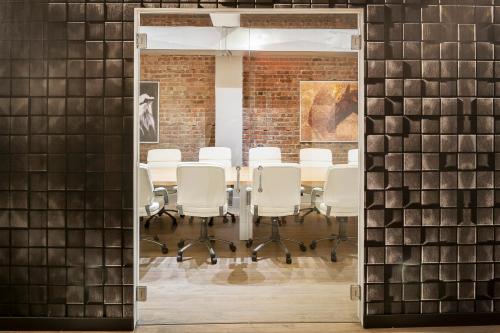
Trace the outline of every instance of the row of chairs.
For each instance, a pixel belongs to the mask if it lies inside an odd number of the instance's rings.
[[[151,168],[162,167],[176,167],[182,160],[182,152],[178,149],[154,149],[148,151],[147,158],[147,163]],[[249,167],[257,167],[260,165],[271,163],[282,163],[281,150],[279,147],[255,147],[249,149]],[[330,166],[333,162],[332,154],[330,149],[314,148],[305,148],[300,150],[300,164],[303,166]],[[226,147],[204,147],[199,149],[199,162],[213,163],[217,163],[225,167],[232,167],[232,158],[231,149]],[[353,165],[358,165],[358,149],[352,149],[348,151],[348,164]]]
[[[216,238],[208,235],[209,218],[226,215],[228,207],[225,179],[225,168],[217,164],[200,162],[190,162],[177,165],[177,208],[181,216],[199,217],[202,219],[200,237],[193,242],[187,244],[181,239],[178,244],[177,260],[182,262],[184,251],[196,243],[205,244],[209,251],[212,264],[216,264],[217,260],[212,243],[216,241],[228,243],[231,252],[237,249],[233,242]],[[301,199],[301,186],[300,165],[289,163],[269,163],[253,169],[253,185],[247,189],[251,214],[256,217],[270,217],[272,222],[271,236],[252,250],[252,260],[257,261],[258,251],[268,243],[278,243],[284,251],[287,264],[292,262],[291,254],[283,241],[291,241],[297,244],[302,251],[306,251],[305,243],[281,237],[279,230],[281,217],[299,214]],[[358,216],[358,168],[354,166],[336,167],[332,166],[328,168],[324,188],[316,188],[315,191],[323,194],[320,201],[312,200],[314,210],[326,217],[327,222],[334,216],[339,223],[339,233],[312,242],[309,248],[314,249],[318,241],[328,239],[336,241],[330,254],[332,262],[337,260],[336,250],[340,242],[347,240],[347,216]],[[140,189],[140,214],[149,217],[165,213],[168,196],[165,188],[154,188],[150,178],[148,165],[141,164],[139,173]],[[164,254],[168,251],[166,244],[159,242],[158,236],[143,239],[162,246]],[[252,247],[251,240],[246,246]]]

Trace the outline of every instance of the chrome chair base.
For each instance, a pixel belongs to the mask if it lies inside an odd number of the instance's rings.
[[[316,249],[317,243],[323,241],[327,240],[335,242],[331,250],[331,261],[336,263],[337,259],[337,249],[341,242],[345,242],[349,241],[347,234],[347,229],[348,217],[337,217],[336,219],[339,224],[339,229],[338,234],[333,234],[327,237],[322,238],[318,239],[312,241],[310,245],[310,249]]]
[[[252,261],[256,262],[257,260],[258,251],[262,249],[266,245],[272,243],[278,243],[283,250],[285,254],[286,261],[287,265],[292,263],[291,255],[287,247],[283,241],[288,241],[294,243],[298,245],[301,251],[306,251],[307,249],[303,242],[288,238],[282,238],[279,232],[279,227],[281,223],[281,219],[277,217],[273,217],[271,227],[272,225],[271,237],[255,247],[252,251]],[[248,241],[247,244],[251,244],[251,240],[250,243]]]
[[[184,252],[192,246],[196,244],[203,244],[206,246],[210,256],[211,264],[217,264],[217,259],[215,251],[213,247],[213,243],[217,241],[222,242],[228,244],[231,251],[234,252],[236,251],[236,247],[233,242],[226,240],[220,239],[213,236],[208,236],[208,230],[209,218],[202,218],[200,233],[200,235],[198,239],[193,240],[187,244],[184,243],[189,240],[185,239],[181,239],[178,243],[177,262],[182,262]]]

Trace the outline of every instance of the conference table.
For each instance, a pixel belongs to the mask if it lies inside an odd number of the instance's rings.
[[[252,238],[253,234],[253,227],[252,218],[249,207],[247,204],[247,194],[246,187],[251,185],[253,172],[253,168],[247,167],[231,167],[226,169],[226,184],[234,186],[235,190],[233,202],[239,199],[239,234],[240,240],[246,240]],[[155,186],[166,186],[168,187],[177,185],[177,167],[156,167],[150,169],[150,175]],[[326,174],[328,167],[305,167],[301,166],[301,184],[307,186],[322,186],[326,178]],[[349,166],[346,164],[336,164],[332,167],[344,167]]]

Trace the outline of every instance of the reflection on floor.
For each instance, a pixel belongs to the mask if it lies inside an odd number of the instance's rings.
[[[185,253],[185,261],[181,263],[176,262],[176,243],[181,238],[196,238],[200,230],[196,219],[191,225],[186,218],[173,232],[169,218],[164,216],[151,223],[148,233],[153,234],[158,233],[162,241],[166,241],[170,251],[167,255],[162,255],[159,248],[145,242],[141,242],[140,284],[148,287],[148,301],[139,304],[139,321],[144,324],[242,323],[247,322],[357,322],[357,302],[350,300],[350,285],[357,282],[357,250],[354,244],[342,243],[338,251],[338,263],[330,262],[331,241],[322,242],[315,250],[301,251],[290,243],[289,247],[294,262],[290,265],[285,264],[284,255],[276,244],[268,245],[259,253],[260,259],[257,263],[251,262],[250,253],[243,242],[238,242],[238,224],[223,224],[221,219],[217,219],[214,227],[208,231],[220,238],[234,240],[238,247],[234,254],[225,244],[215,244],[219,262],[211,266],[206,248],[197,245]],[[330,227],[320,215],[310,214],[304,224],[297,223],[291,216],[281,230],[281,235],[302,240],[307,244],[312,240],[337,231],[338,225],[334,222]],[[262,224],[254,228],[256,237],[267,238],[270,233],[270,226]],[[356,236],[356,218],[349,221],[349,236]]]

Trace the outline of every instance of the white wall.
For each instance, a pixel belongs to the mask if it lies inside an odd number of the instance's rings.
[[[215,65],[215,107],[216,111],[215,120],[215,145],[227,147],[231,148],[233,165],[242,165],[242,143],[243,121],[242,117],[243,111],[243,58],[240,56],[217,56]]]

